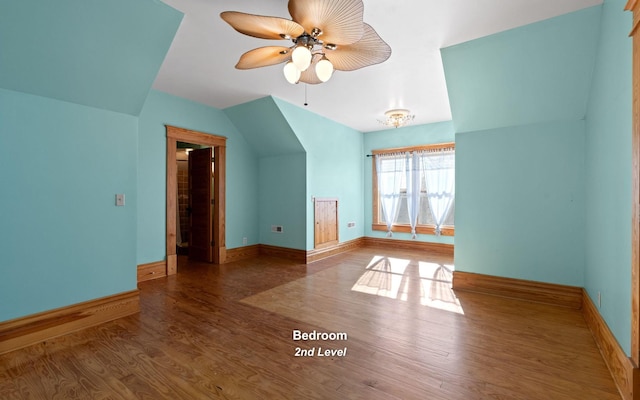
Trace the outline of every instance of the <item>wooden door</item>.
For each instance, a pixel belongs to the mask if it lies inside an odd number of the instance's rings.
[[[314,201],[315,228],[314,237],[314,246],[316,249],[336,245],[339,243],[338,236],[338,200],[334,198],[316,198]]]
[[[212,214],[212,148],[205,148],[191,151],[189,155],[189,202],[191,211],[190,222],[189,258],[193,260],[211,262],[213,261],[213,233],[212,229],[213,225]]]

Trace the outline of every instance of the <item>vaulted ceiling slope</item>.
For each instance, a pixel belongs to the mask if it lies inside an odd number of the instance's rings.
[[[456,132],[464,132],[558,120],[582,120],[586,114],[599,36],[602,7],[596,6],[443,49],[442,55],[454,125]]]
[[[416,116],[414,125],[450,120],[451,116],[440,49],[446,47],[600,4],[603,0],[430,0],[364,0],[364,19],[392,49],[391,57],[385,62],[350,72],[337,71],[327,83],[316,85],[291,85],[284,79],[282,65],[240,71],[233,67],[243,53],[259,46],[290,46],[291,42],[258,39],[240,34],[218,16],[222,11],[239,11],[254,14],[291,18],[287,6],[288,0],[161,0],[186,14],[154,85],[155,89],[223,109],[270,95],[298,106],[308,103],[307,110],[362,132],[378,131],[383,127],[377,121],[388,110],[394,108],[409,108]]]
[[[10,0],[0,2],[0,87],[8,89],[132,115],[138,115],[181,22],[183,14],[161,2],[152,0],[117,0],[101,1],[67,0],[46,1],[40,0]]]
[[[262,98],[222,110],[223,111],[259,157],[271,157],[301,153],[312,155],[316,153],[318,149],[334,148],[334,156],[345,150],[335,146],[350,135],[359,135],[360,132],[303,108],[272,96]],[[319,158],[325,158],[322,154]]]
[[[271,96],[262,98],[225,109],[224,112],[242,134],[258,156],[263,157],[275,156],[287,154],[301,153],[305,151],[297,136]]]

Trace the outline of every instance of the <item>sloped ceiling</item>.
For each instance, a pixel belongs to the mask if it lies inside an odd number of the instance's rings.
[[[409,108],[416,116],[415,125],[450,120],[451,114],[440,51],[442,47],[449,46],[600,4],[601,0],[364,0],[364,18],[392,48],[392,56],[384,63],[348,72],[338,70],[327,83],[319,85],[291,85],[283,78],[282,65],[239,71],[234,66],[241,54],[256,47],[272,45],[291,46],[292,42],[263,40],[239,34],[219,17],[220,12],[232,10],[255,14],[290,18],[287,8],[287,0],[161,0],[186,14],[154,85],[155,89],[223,109],[270,95],[301,107],[308,97],[308,105],[305,109],[362,132],[379,131],[382,127],[378,121],[389,108]]]
[[[256,153],[261,157],[265,157],[305,152],[303,147],[295,133],[271,96],[263,98],[225,109],[224,112],[243,135]]]
[[[443,49],[442,55],[454,124],[456,132],[473,131],[547,121],[571,119],[576,120],[585,118],[600,28],[601,7],[593,7]]]
[[[149,0],[58,0],[54,1],[38,0],[10,0],[0,2],[0,87],[13,90],[133,115],[138,115],[184,15],[159,1]]]

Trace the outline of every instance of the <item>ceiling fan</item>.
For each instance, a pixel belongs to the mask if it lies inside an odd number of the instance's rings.
[[[300,82],[311,84],[317,84],[328,81],[335,70],[351,71],[383,62],[391,56],[391,48],[380,37],[371,26],[363,22],[364,6],[362,0],[289,0],[288,7],[292,20],[278,17],[256,15],[233,11],[225,11],[220,14],[221,18],[240,33],[257,38],[293,41],[293,46],[267,46],[254,49],[243,54],[236,65],[236,69],[251,69],[285,63],[284,72],[285,78],[292,84]]]

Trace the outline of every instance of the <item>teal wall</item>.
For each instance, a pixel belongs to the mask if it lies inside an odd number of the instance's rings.
[[[0,179],[7,194],[0,199],[0,251],[3,255],[0,284],[0,321],[136,289],[136,265],[165,259],[165,123],[227,137],[226,236],[228,249],[259,243],[306,250],[313,248],[313,197],[338,197],[341,242],[364,236],[383,237],[384,233],[371,230],[371,159],[365,156],[375,149],[455,141],[457,157],[456,243],[455,262],[458,270],[586,287],[591,299],[602,293],[601,314],[628,355],[630,347],[630,217],[631,43],[627,36],[631,26],[631,14],[622,11],[625,0],[606,0],[604,4],[441,50],[454,121],[363,134],[278,99],[268,97],[222,111],[150,89],[183,15],[157,0],[93,2],[63,0],[50,4],[35,0],[0,3],[0,133],[2,138]],[[454,237],[420,236],[417,240],[453,243]],[[126,194],[125,207],[115,207],[116,193]],[[271,233],[271,225],[283,225],[283,234]]]
[[[166,124],[221,136],[227,137],[226,192],[226,243],[228,249],[242,246],[242,238],[247,236],[248,244],[258,243],[258,234],[255,222],[258,218],[257,200],[258,174],[257,170],[258,166],[254,152],[224,113],[220,110],[157,91],[151,91],[139,118],[138,163],[138,200],[139,204],[138,221],[138,264],[153,262],[165,259],[166,252],[165,245],[166,220],[165,216],[166,176]]]
[[[597,305],[598,292],[603,296],[600,312],[627,354],[630,350],[630,295],[631,134],[631,42],[628,36],[631,26],[631,13],[624,13],[624,0],[613,0],[594,7],[442,50],[456,133],[457,163],[456,245],[455,263],[458,270],[585,287]]]
[[[453,119],[456,132],[478,131],[493,128],[569,119],[578,120],[585,116],[599,31],[601,7],[593,7],[443,49],[442,54]]]
[[[451,142],[455,141],[453,125],[452,121],[443,122],[383,130],[364,134],[364,154],[371,154],[371,150],[394,148],[408,146]],[[386,237],[386,232],[371,230],[373,217],[372,204],[372,176],[373,166],[371,157],[363,157],[364,177],[364,198],[365,236],[374,237]],[[454,244],[454,236],[441,236],[418,234],[416,240],[421,241]],[[393,234],[394,239],[411,240],[411,234],[398,232]]]
[[[4,194],[0,199],[0,220],[3,228],[0,234],[0,251],[2,255],[0,287],[0,320],[6,320],[118,293],[136,289],[136,222],[137,200],[136,185],[137,119],[132,116],[37,96],[0,89],[0,134],[2,138],[0,178]],[[116,193],[125,193],[126,206],[115,207]]]
[[[259,241],[263,244],[302,250],[306,250],[306,212],[305,208],[306,186],[306,158],[304,152],[285,155],[259,158]],[[283,230],[280,234],[271,231],[272,225],[282,226]]]
[[[362,237],[364,232],[363,195],[364,180],[362,160],[364,156],[362,133],[279,99],[274,99],[282,114],[287,120],[306,152],[306,191],[302,198],[305,209],[306,250],[314,249],[314,205],[311,200],[312,197],[320,198],[327,197],[338,199],[339,242],[343,242]],[[356,222],[354,227],[347,227],[348,222]]]
[[[569,285],[583,286],[584,281],[584,219],[585,211],[584,188],[584,121],[565,121],[496,129],[478,132],[456,134],[456,237],[455,260],[456,270]]]
[[[183,17],[182,13],[157,0],[58,0],[54,1],[32,0],[0,1],[0,87],[133,115],[139,114],[146,97]]]
[[[269,96],[225,109],[225,113],[246,139],[256,156],[258,165],[258,180],[256,198],[258,206],[258,216],[256,223],[258,234],[258,243],[301,250],[306,250],[306,227],[309,222],[305,217],[306,177],[306,165],[305,150],[294,131],[282,114],[274,98]],[[271,230],[273,225],[282,226],[282,232],[276,233]]]
[[[457,270],[547,282],[582,286],[584,282],[585,179],[584,168],[585,118],[598,41],[602,8],[597,6],[443,49],[442,55],[456,133],[456,240],[455,261]]]
[[[632,169],[631,158],[632,72],[632,40],[628,37],[632,24],[632,14],[623,11],[626,0],[605,1],[603,8],[601,33],[586,123],[586,253],[585,288],[596,305],[599,291],[602,299],[600,313],[626,352],[630,355],[631,331],[631,289],[630,285],[631,269],[631,173]]]
[[[312,197],[330,197],[339,199],[339,240],[343,242],[363,236],[363,170],[362,166],[363,150],[362,133],[279,99],[270,96],[223,110],[258,154],[260,175],[259,198],[259,221],[260,243],[303,250],[314,249],[314,211]],[[283,226],[283,233],[271,233],[272,224]],[[348,222],[355,222],[355,227],[347,227]]]
[[[305,150],[293,129],[283,115],[273,97],[268,96],[253,101],[225,109],[225,113],[246,139],[256,156],[259,170],[256,200],[258,205],[258,213],[259,217],[255,220],[258,232],[258,243],[301,250],[306,250],[306,221],[305,202],[307,181],[306,180],[306,163]],[[273,225],[282,226],[283,231],[278,233],[272,232]]]
[[[268,96],[262,98],[225,109],[224,112],[246,139],[258,157],[267,157],[304,152],[304,149],[292,128],[282,114],[273,97]]]

